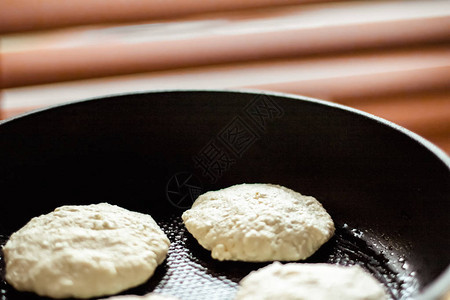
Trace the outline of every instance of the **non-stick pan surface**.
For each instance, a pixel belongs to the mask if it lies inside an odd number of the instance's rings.
[[[0,124],[0,231],[2,243],[32,217],[48,212],[61,205],[107,202],[152,215],[168,235],[172,243],[168,257],[148,282],[124,293],[142,294],[152,291],[178,296],[182,299],[232,299],[240,279],[250,272],[267,264],[214,261],[184,228],[180,216],[200,193],[240,183],[276,183],[317,198],[331,214],[337,226],[336,235],[306,262],[326,262],[348,265],[359,264],[379,279],[389,290],[393,299],[408,299],[424,292],[427,287],[438,281],[443,282],[450,275],[444,271],[449,264],[449,217],[450,165],[448,156],[425,140],[389,122],[348,108],[317,100],[279,94],[221,91],[173,91],[125,95],[82,101],[32,113]],[[0,286],[0,299],[36,299],[35,295],[16,291],[2,279]],[[5,271],[1,260],[2,278]],[[441,284],[438,292],[445,290]]]

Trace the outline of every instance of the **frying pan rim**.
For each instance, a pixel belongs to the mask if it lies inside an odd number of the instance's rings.
[[[115,93],[69,101],[63,103],[55,104],[40,108],[34,109],[24,113],[16,115],[4,120],[0,120],[0,126],[22,118],[56,108],[84,103],[92,101],[125,96],[165,93],[178,93],[182,92],[195,93],[233,93],[263,95],[287,98],[314,103],[338,109],[359,115],[373,120],[408,136],[429,150],[443,162],[450,171],[450,156],[446,154],[443,150],[436,145],[425,138],[393,122],[383,118],[355,108],[346,105],[311,97],[295,94],[254,89],[159,89],[152,89],[150,90],[142,90],[134,92]]]
[[[61,107],[80,104],[103,99],[136,95],[171,93],[209,93],[248,94],[272,96],[309,102],[341,110],[367,118],[397,131],[407,136],[424,147],[438,158],[450,170],[450,157],[442,149],[423,137],[399,125],[381,117],[341,104],[329,101],[301,95],[263,90],[255,89],[159,89],[152,89],[150,90],[144,90],[133,92],[115,93],[69,101],[63,103],[51,105],[26,112],[4,120],[0,120],[0,127],[35,114],[42,113],[46,111]],[[433,282],[424,287],[423,291],[417,296],[416,300],[438,299],[448,292],[447,287],[450,282],[450,266],[448,266],[445,271],[438,276]]]
[[[448,266],[444,272],[437,277],[434,281],[429,284],[424,288],[423,292],[416,297],[416,300],[441,299],[447,294],[445,293],[450,293],[449,286],[450,288],[450,266]]]

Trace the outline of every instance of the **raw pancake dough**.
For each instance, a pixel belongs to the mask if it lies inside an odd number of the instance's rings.
[[[212,257],[219,260],[235,260],[256,262],[280,260],[291,261],[306,259],[316,251],[333,236],[335,228],[331,217],[315,198],[308,196],[304,196],[290,189],[278,185],[266,184],[240,184],[216,191],[211,191],[199,196],[191,208],[183,213],[182,218],[187,229],[205,249],[212,251]]]
[[[6,266],[6,280],[19,291],[31,291],[43,296],[58,298],[74,297],[79,298],[88,298],[114,294],[145,282],[152,276],[156,268],[166,257],[170,242],[151,216],[127,210],[123,208],[105,203],[84,206],[62,206],[48,214],[33,218],[22,228],[11,236],[3,249]]]
[[[374,278],[368,273],[358,266],[342,266],[327,264],[313,264],[291,263],[283,265],[278,262],[277,262],[258,270],[252,272],[241,280],[238,291],[234,300],[259,300],[272,299],[295,300],[327,300],[331,299],[354,300],[384,300],[388,299],[384,287]]]
[[[178,298],[173,297],[155,293],[151,293],[143,296],[131,295],[115,296],[103,299],[104,300],[178,300]]]

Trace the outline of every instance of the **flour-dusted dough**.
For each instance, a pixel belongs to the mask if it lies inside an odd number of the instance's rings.
[[[149,293],[151,294],[143,295],[144,296],[131,295],[115,296],[103,299],[104,300],[177,300],[179,299],[172,296],[168,296],[161,294],[153,293]]]
[[[6,266],[6,280],[18,290],[34,292],[42,296],[57,298],[75,297],[80,299],[114,294],[142,283],[152,276],[156,268],[166,257],[169,245],[169,240],[151,216],[127,210],[123,208],[105,203],[81,206],[62,206],[48,214],[33,218],[22,228],[11,236],[3,249]]]
[[[330,216],[322,206],[314,197],[304,196],[290,189],[278,185],[266,184],[240,184],[221,190],[208,192],[198,197],[191,208],[183,213],[182,218],[188,231],[193,235],[204,248],[212,251],[212,257],[221,260],[236,260],[257,262],[279,260],[290,261],[305,259],[311,255],[334,234],[334,224]]]
[[[283,265],[279,262],[275,262],[270,265],[251,273],[241,280],[238,291],[234,300],[266,300],[272,299],[295,300],[327,300],[331,299],[348,300],[384,300],[388,299],[385,289],[379,282],[368,273],[358,266],[342,266],[327,264],[313,264],[291,263]]]

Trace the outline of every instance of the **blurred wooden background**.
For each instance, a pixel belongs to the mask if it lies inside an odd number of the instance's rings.
[[[106,95],[139,91],[170,89],[255,89],[284,92],[318,98],[344,104],[376,115],[398,124],[428,139],[449,154],[450,148],[450,1],[348,1],[254,0],[244,1],[230,0],[204,1],[158,0],[138,1],[101,0],[93,2],[86,0],[73,1],[4,0],[0,5],[1,61],[1,80],[0,119],[10,118],[31,110],[65,102]]]

